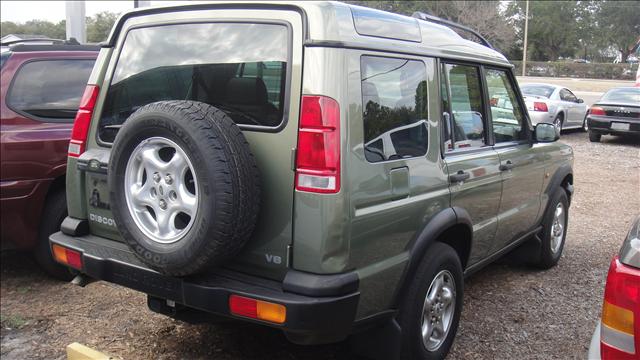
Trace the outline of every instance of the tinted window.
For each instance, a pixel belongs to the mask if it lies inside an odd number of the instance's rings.
[[[426,122],[428,113],[427,100],[426,67],[422,61],[363,56],[361,60],[361,82],[363,105],[365,155],[368,161],[374,162],[420,156],[424,155],[427,150],[427,131]]]
[[[6,101],[12,109],[29,114],[34,117],[46,120],[73,121],[79,105],[80,100],[94,64],[94,60],[44,60],[28,62],[21,67],[15,76]]]
[[[236,123],[272,127],[278,126],[282,122],[283,114],[288,45],[288,31],[285,26],[268,24],[220,23],[204,24],[181,24],[135,29],[128,32],[107,95],[99,129],[99,137],[106,142],[112,142],[120,125],[138,108],[153,102],[167,100],[193,100],[208,103],[226,112]]]
[[[7,61],[11,54],[11,52],[7,51],[0,53],[0,70],[4,65],[6,61]]]
[[[449,116],[451,124],[451,128],[445,136],[445,151],[467,148],[480,147],[485,145],[484,112],[482,100],[481,84],[478,68],[473,66],[448,64],[443,64],[443,80],[446,84],[443,88],[443,107]]]
[[[487,83],[493,130],[496,143],[522,140],[527,139],[527,134],[524,129],[524,117],[512,84],[507,73],[502,70],[491,69],[486,71],[486,81]]]
[[[572,92],[567,89],[561,89],[559,93],[560,98],[564,101],[575,102],[577,101],[577,98]]]
[[[548,98],[553,94],[554,88],[550,86],[540,85],[523,85],[522,87],[521,85],[521,90],[524,95],[527,95],[540,96]]]
[[[619,88],[610,90],[604,95],[600,101],[609,101],[636,104],[640,103],[640,88]]]

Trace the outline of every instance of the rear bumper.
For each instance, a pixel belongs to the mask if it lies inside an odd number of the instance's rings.
[[[535,125],[539,123],[553,123],[554,119],[552,114],[548,112],[544,112],[536,111],[531,110],[530,112],[529,110],[529,115],[532,125]]]
[[[210,273],[182,278],[163,275],[145,266],[124,244],[106,239],[92,236],[74,237],[58,232],[50,236],[50,242],[81,252],[83,265],[82,272],[93,278],[110,282],[143,292],[150,296],[150,306],[152,310],[172,315],[158,309],[158,300],[169,300],[178,304],[180,308],[194,309],[213,314],[248,321],[282,329],[292,342],[304,344],[313,344],[335,342],[345,339],[351,332],[355,317],[359,298],[357,287],[357,277],[353,273],[326,276],[303,273],[291,270],[283,282],[278,282],[223,269]],[[228,301],[231,293],[252,298],[281,304],[286,307],[286,319],[284,324],[275,324],[232,315],[229,311]],[[310,296],[284,290],[288,288],[296,289],[296,283],[302,279],[307,284],[318,284],[317,293],[323,296]],[[304,284],[297,284],[299,292],[314,293],[314,289]],[[326,287],[327,280],[340,286]]]
[[[597,116],[593,116],[589,115],[587,118],[588,128],[592,131],[604,134],[640,134],[640,120],[636,119],[624,118],[613,117]],[[628,129],[612,129],[612,123],[628,124]]]

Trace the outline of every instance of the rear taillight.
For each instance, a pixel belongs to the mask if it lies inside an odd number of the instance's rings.
[[[617,256],[612,261],[609,270],[606,284],[601,323],[601,359],[637,359],[637,345],[640,341],[638,331],[640,327],[637,323],[640,319],[640,270],[621,264]]]
[[[533,106],[534,111],[547,112],[548,112],[548,107],[546,103],[542,102],[535,102],[534,101]]]
[[[81,99],[79,109],[75,118],[68,151],[68,156],[73,157],[79,157],[85,150],[90,124],[99,90],[98,85],[87,85]]]
[[[339,104],[334,99],[323,96],[302,96],[296,159],[296,190],[319,193],[337,193],[340,189],[340,113]]]
[[[604,115],[606,114],[604,109],[600,107],[591,107],[589,110],[589,114],[592,115]]]
[[[279,324],[285,323],[286,318],[286,307],[283,305],[232,294],[229,298],[229,310],[231,314],[244,317],[266,321]]]
[[[82,253],[53,243],[52,248],[53,255],[55,260],[63,264],[74,268],[78,270],[82,270],[83,265],[82,260]]]

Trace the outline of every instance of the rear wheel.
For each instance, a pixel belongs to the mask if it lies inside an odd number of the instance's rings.
[[[602,134],[596,132],[591,130],[589,130],[588,133],[590,142],[600,142],[601,140]]]
[[[563,132],[562,131],[563,123],[563,118],[561,114],[560,114],[556,116],[553,123],[559,133]]]
[[[49,241],[49,236],[53,233],[60,231],[60,227],[64,219],[67,215],[66,195],[64,190],[59,190],[48,196],[46,204],[42,214],[43,214],[38,236],[38,242],[34,251],[35,258],[40,267],[50,275],[56,278],[67,282],[73,278],[73,274],[70,269],[58,263],[54,260]]]
[[[556,265],[561,257],[565,242],[568,223],[568,198],[564,188],[559,188],[552,197],[544,217],[541,244],[540,259],[536,265],[543,269],[547,269]]]
[[[403,335],[402,354],[403,359],[441,359],[446,356],[454,340],[457,330],[463,303],[463,287],[462,266],[455,250],[446,244],[440,243],[434,243],[426,252],[410,285],[410,289],[404,299],[399,317]]]
[[[584,132],[588,132],[588,125],[587,118],[585,115],[585,119],[584,117],[581,129]]]

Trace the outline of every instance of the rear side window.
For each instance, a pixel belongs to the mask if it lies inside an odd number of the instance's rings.
[[[15,76],[6,100],[10,108],[19,113],[41,121],[55,121],[72,122],[78,109],[80,100],[94,64],[95,60],[69,59],[63,60],[41,60],[28,62],[21,66]]]
[[[361,57],[361,82],[363,110],[365,156],[368,161],[375,162],[421,156],[425,154],[427,150],[428,141],[426,121],[428,116],[426,70],[425,64],[421,61],[404,59],[365,56]]]
[[[182,24],[140,28],[129,31],[120,54],[105,101],[99,127],[99,137],[103,142],[112,143],[119,128],[134,111],[147,104],[167,100],[194,100],[210,104],[226,112],[236,123],[264,127],[278,127],[283,120],[288,51],[288,30],[286,26],[273,24],[224,23],[203,23],[199,24]]]
[[[445,152],[459,149],[483,147],[486,143],[485,118],[483,106],[479,68],[475,66],[452,64],[443,64],[442,71],[442,94],[443,108],[446,115],[445,119],[448,123],[446,127],[445,142]]]

